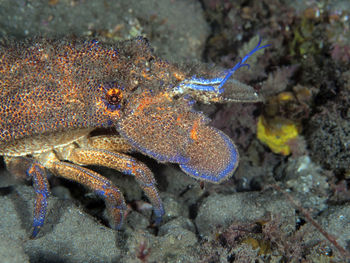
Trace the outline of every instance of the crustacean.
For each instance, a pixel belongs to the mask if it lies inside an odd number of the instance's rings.
[[[164,209],[156,187],[154,176],[148,167],[127,153],[135,151],[140,152],[161,162],[177,163],[185,173],[200,180],[219,183],[230,177],[238,165],[238,152],[230,138],[220,131],[208,125],[208,119],[200,112],[193,110],[192,106],[195,101],[207,103],[232,101],[245,102],[259,102],[259,97],[253,88],[229,78],[237,69],[245,65],[245,61],[255,52],[265,47],[259,44],[231,69],[223,72],[201,69],[197,72],[193,69],[173,65],[156,57],[144,38],[139,38],[111,45],[95,41],[34,39],[21,42],[8,41],[0,45],[0,153],[4,158],[8,170],[17,177],[25,177],[32,180],[36,196],[32,237],[36,236],[45,219],[49,189],[47,170],[55,175],[78,182],[86,186],[104,198],[112,226],[119,229],[122,224],[126,207],[122,193],[110,181],[96,172],[84,167],[84,165],[97,165],[112,168],[134,177],[153,205],[156,223],[160,222]],[[116,134],[92,136],[91,132],[98,128],[107,129],[111,127],[115,128]]]

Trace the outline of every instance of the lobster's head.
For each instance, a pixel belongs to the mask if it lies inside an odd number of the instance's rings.
[[[198,179],[218,183],[230,177],[237,167],[239,159],[237,148],[228,136],[222,132],[208,125],[209,121],[202,112],[196,112],[192,107],[194,102],[198,101],[206,103],[234,101],[245,102],[255,102],[260,100],[258,95],[253,88],[234,80],[229,79],[235,70],[245,65],[244,62],[256,51],[262,48],[259,43],[256,48],[243,58],[234,68],[221,73],[211,78],[206,78],[185,73],[174,66],[155,58],[152,53],[143,54],[132,61],[142,61],[142,67],[134,62],[134,72],[141,72],[127,84],[119,83],[110,83],[104,87],[106,96],[105,100],[112,113],[117,114],[116,121],[117,130],[135,149],[161,162],[177,163],[185,173]]]

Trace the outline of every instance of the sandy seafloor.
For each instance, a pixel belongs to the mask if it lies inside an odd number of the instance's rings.
[[[115,231],[106,226],[104,203],[80,185],[55,178],[50,178],[52,193],[49,199],[49,208],[45,225],[35,240],[30,239],[34,199],[32,185],[20,183],[12,179],[2,164],[0,179],[0,262],[150,262],[345,262],[350,260],[350,145],[350,61],[350,3],[346,1],[301,1],[149,0],[114,1],[86,0],[0,0],[0,37],[21,39],[35,36],[96,38],[102,41],[118,41],[141,35],[148,38],[157,55],[168,60],[183,63],[208,63],[224,68],[230,68],[256,44],[260,34],[264,42],[272,45],[256,55],[249,60],[250,66],[240,69],[234,77],[256,88],[265,99],[265,103],[251,104],[202,105],[196,106],[212,119],[212,125],[222,130],[236,142],[241,156],[240,166],[232,179],[220,185],[202,184],[186,175],[175,165],[164,165],[138,155],[154,171],[166,212],[160,227],[151,227],[151,210],[142,192],[133,179],[109,169],[94,168],[115,183],[123,192],[130,208],[123,231]],[[257,124],[259,119],[263,121],[260,127],[267,130],[257,139]],[[310,221],[311,217],[317,222],[318,229]]]

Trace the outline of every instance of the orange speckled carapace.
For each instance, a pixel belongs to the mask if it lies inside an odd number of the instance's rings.
[[[56,175],[82,183],[104,198],[113,225],[117,228],[121,227],[126,207],[123,195],[110,181],[83,165],[98,165],[110,167],[135,177],[153,205],[157,224],[164,212],[152,172],[142,163],[127,154],[133,151],[138,151],[159,161],[177,163],[185,173],[198,179],[216,183],[220,183],[232,175],[238,164],[238,153],[231,139],[220,131],[208,125],[208,119],[201,113],[191,107],[196,100],[205,103],[234,101],[243,102],[255,102],[260,99],[253,88],[231,79],[230,76],[255,52],[265,47],[259,44],[232,69],[226,71],[208,70],[201,66],[191,70],[168,63],[155,56],[145,38],[139,38],[114,44],[107,44],[96,41],[35,39],[21,42],[8,41],[0,45],[0,154],[4,156],[7,167],[11,173],[20,177],[24,174],[33,181],[36,196],[33,238],[37,234],[44,221],[49,191],[45,170],[48,170]],[[115,134],[91,135],[96,128],[110,130],[115,127]]]

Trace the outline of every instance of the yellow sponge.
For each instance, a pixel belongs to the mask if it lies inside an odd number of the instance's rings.
[[[298,124],[286,119],[278,118],[279,119],[274,119],[268,123],[261,114],[258,121],[257,132],[257,136],[260,141],[265,144],[275,153],[285,155],[289,155],[291,151],[289,144],[290,140],[294,139],[298,136],[299,132]]]

